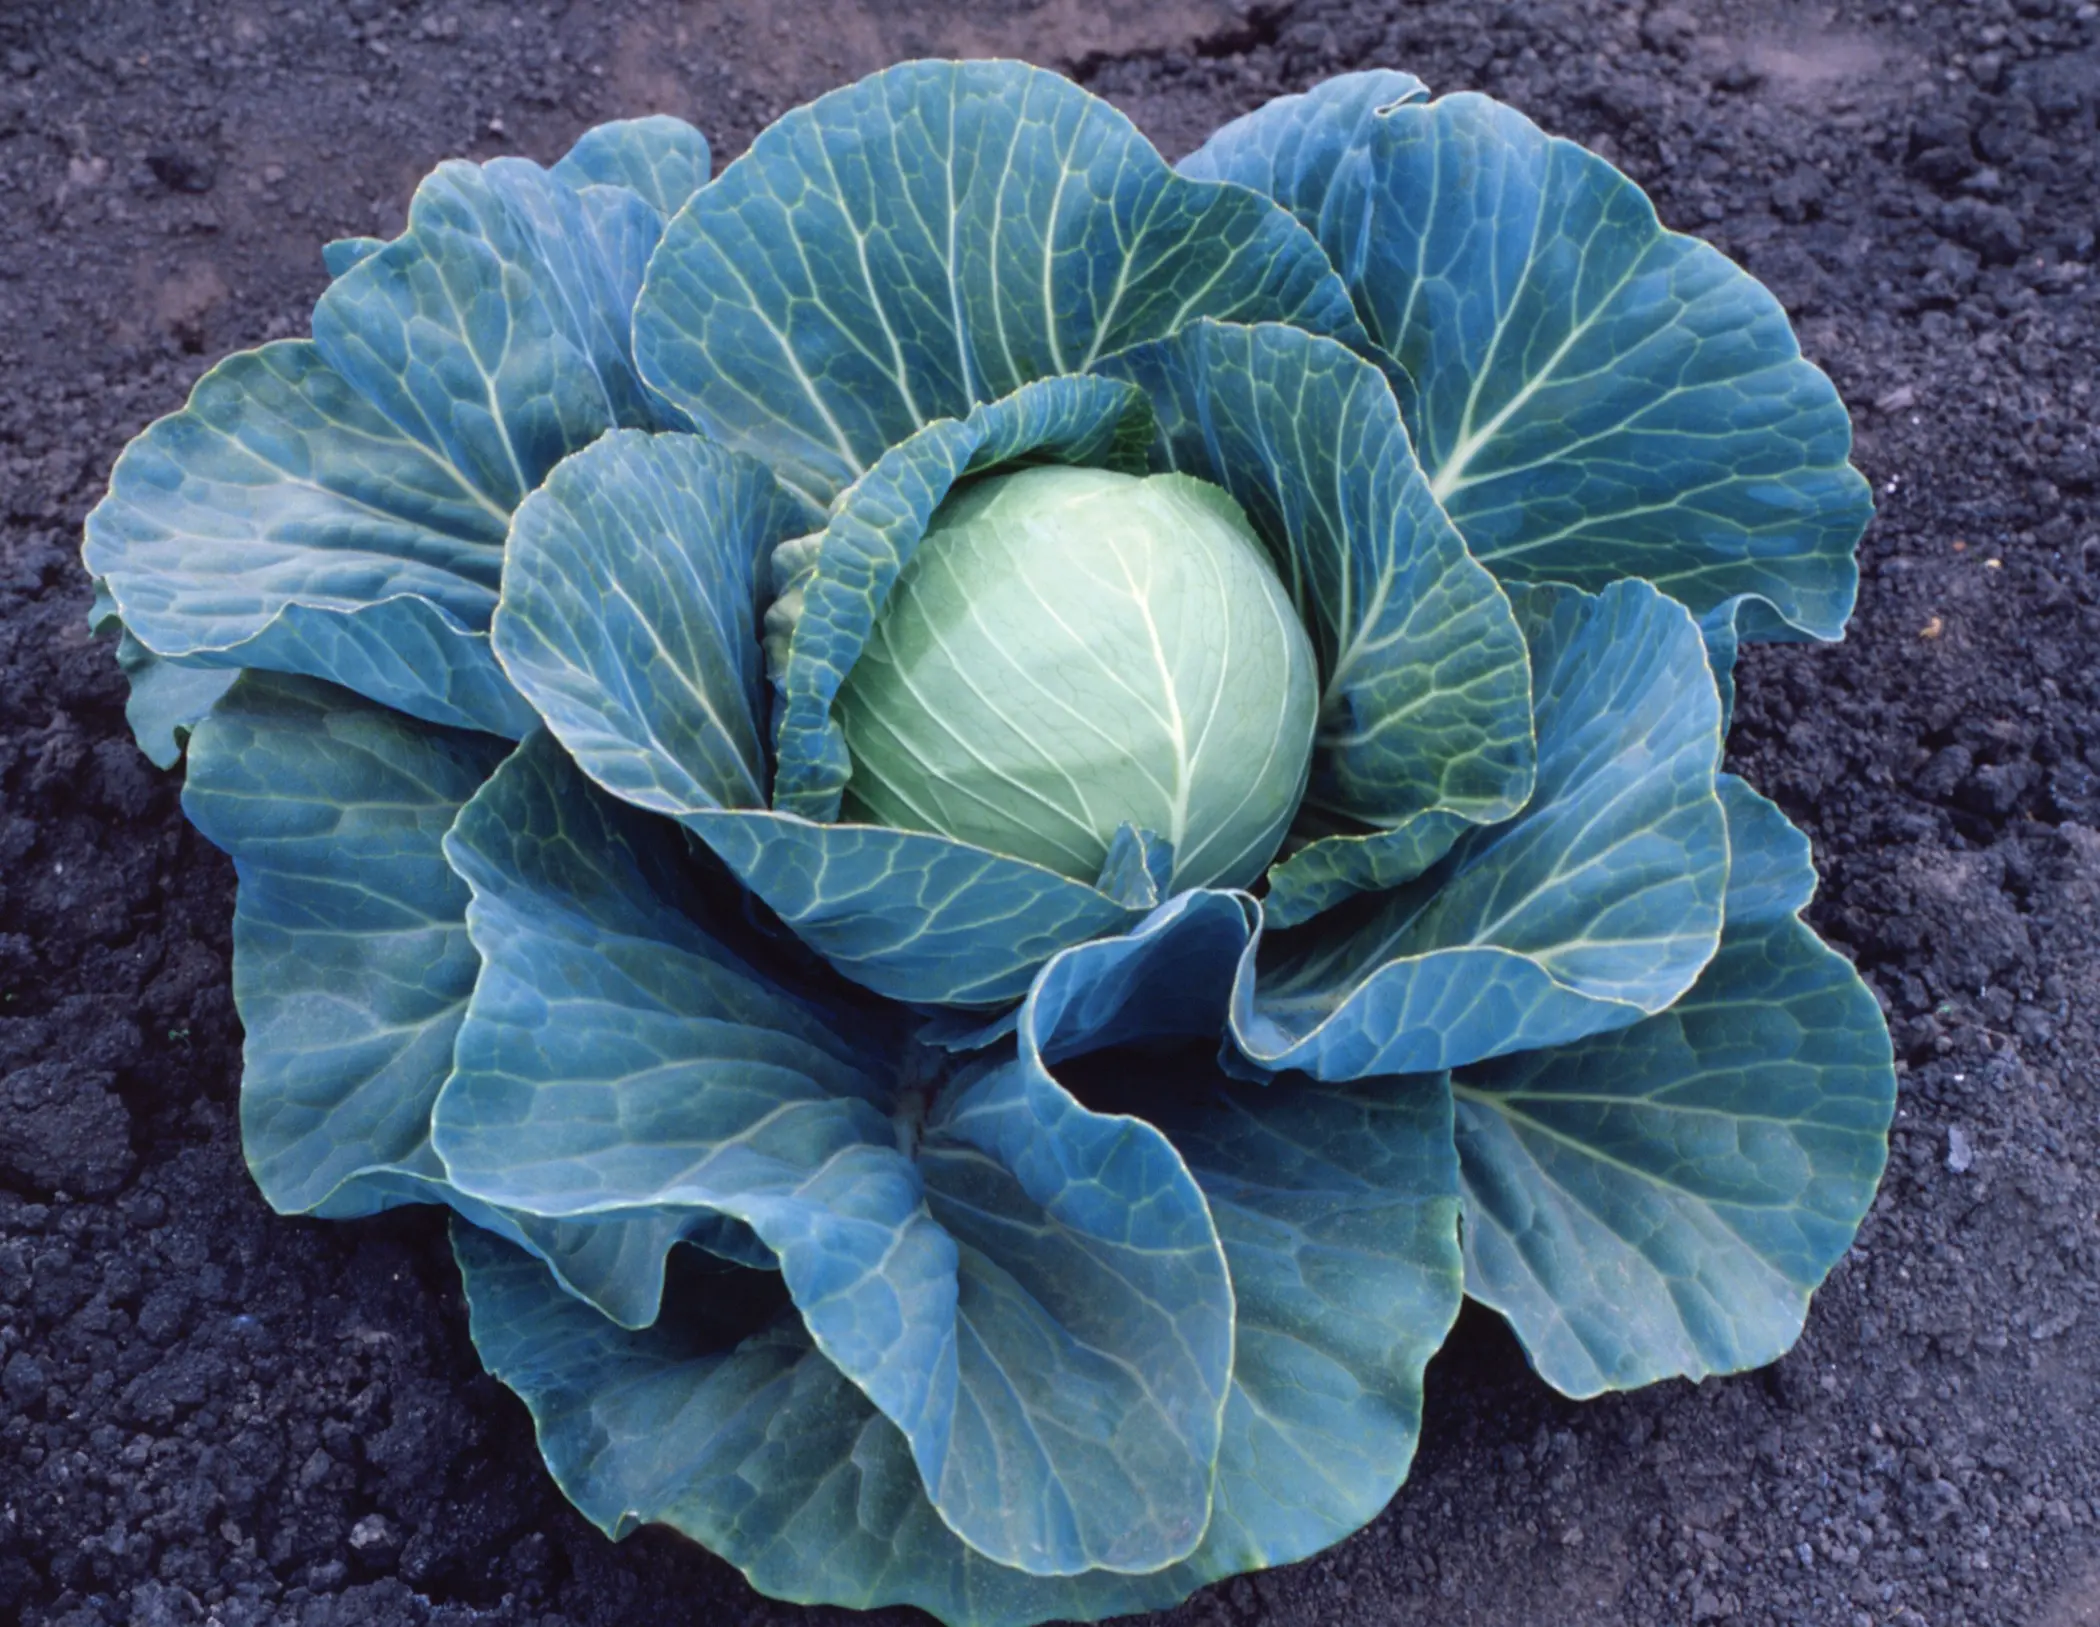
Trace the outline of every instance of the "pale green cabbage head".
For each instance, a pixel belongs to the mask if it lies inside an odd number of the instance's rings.
[[[854,765],[844,804],[848,818],[946,835],[1092,881],[1123,824],[1171,843],[1174,887],[1250,884],[1274,855],[1305,788],[1318,701],[1315,655],[1297,612],[1238,504],[1220,488],[1178,473],[1140,477],[1099,469],[1043,465],[979,481],[947,500],[902,575],[836,705]]]

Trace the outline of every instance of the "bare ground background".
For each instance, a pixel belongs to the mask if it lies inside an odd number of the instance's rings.
[[[1421,1461],[1393,1507],[1359,1537],[1307,1565],[1214,1588],[1156,1623],[1256,1627],[1697,1623],[2083,1627],[2100,1622],[2100,379],[2099,6],[2075,0],[1618,5],[1605,0],[1450,3],[714,0],[498,5],[469,0],[0,0],[0,1118],[0,1618],[42,1627],[804,1624],[848,1619],[758,1600],[727,1567],[660,1532],[611,1546],[562,1504],[536,1462],[523,1409],[477,1370],[439,1224],[422,1212],[346,1226],[274,1218],[246,1182],[233,1126],[239,1037],[226,982],[232,871],[178,816],[175,787],[131,748],[111,654],[86,639],[78,528],[117,449],[225,350],[305,329],[326,237],[397,229],[413,181],[445,155],[552,157],[596,119],[662,109],[694,119],[726,160],[784,108],[908,54],[1013,53],[1077,73],[1177,154],[1230,114],[1337,70],[1379,62],[1497,95],[1609,154],[1651,189],[1669,223],[1707,236],[1774,286],[1852,406],[1878,502],[1859,617],[1844,646],[1756,651],[1747,662],[1733,761],[1813,833],[1825,876],[1815,924],[1859,961],[1888,1004],[1904,1075],[1890,1175],[1795,1353],[1767,1372],[1572,1406],[1543,1390],[1495,1320],[1471,1312],[1434,1367]]]

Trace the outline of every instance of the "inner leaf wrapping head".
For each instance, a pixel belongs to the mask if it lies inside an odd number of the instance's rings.
[[[1172,844],[1174,888],[1251,883],[1274,854],[1304,792],[1319,699],[1312,645],[1261,543],[1230,495],[1178,473],[1140,477],[1097,469],[1040,466],[963,486],[944,503],[890,596],[834,707],[853,763],[843,818],[940,833],[1092,882],[1120,826],[1132,825]]]

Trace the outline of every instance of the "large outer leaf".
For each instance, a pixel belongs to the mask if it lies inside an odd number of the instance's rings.
[[[551,171],[554,177],[578,188],[599,185],[622,187],[643,199],[658,215],[668,220],[710,178],[712,157],[704,135],[682,120],[660,114],[600,124],[586,131]]]
[[[239,676],[238,670],[182,667],[162,660],[124,629],[114,599],[104,581],[97,580],[87,622],[92,635],[117,630],[116,660],[129,685],[125,716],[141,752],[159,768],[168,769],[179,761],[190,733]]]
[[[1427,87],[1413,75],[1386,68],[1335,75],[1305,92],[1277,97],[1254,111],[1224,125],[1175,167],[1190,179],[1232,182],[1250,187],[1285,206],[1326,248],[1347,285],[1354,289],[1362,275],[1361,250],[1374,182],[1370,137],[1376,120],[1394,107],[1427,98]],[[1357,256],[1340,251],[1356,245]]]
[[[589,209],[579,191],[523,159],[498,159],[481,166],[455,161],[442,164],[418,186],[405,234],[334,281],[315,306],[313,339],[330,364],[402,432],[440,458],[499,511],[511,512],[561,458],[615,427],[658,428],[662,411],[633,368],[628,331],[642,263],[633,249],[653,236],[660,216],[637,195],[608,187]]]
[[[90,517],[84,554],[139,645],[158,660],[191,667],[256,668],[324,678],[425,720],[517,737],[535,721],[491,657],[487,635],[510,511],[560,457],[616,425],[684,427],[686,420],[635,376],[629,345],[630,313],[663,218],[638,192],[615,186],[574,187],[523,160],[444,164],[418,187],[406,233],[387,245],[361,240],[331,258],[336,278],[315,308],[315,340],[282,342],[228,358],[201,380],[186,409],[151,426],[118,460],[109,495]],[[592,150],[600,160],[623,144],[608,137]]]
[[[1085,372],[1099,357],[1202,316],[1285,322],[1350,339],[1362,334],[1345,292],[1313,242],[1286,214],[1242,189],[1178,178],[1123,115],[1062,77],[1014,62],[907,62],[840,90],[778,119],[671,223],[636,312],[636,348],[645,374],[715,438],[758,456],[786,483],[822,505],[913,431],[1047,376]]]
[[[1642,582],[1625,581],[1594,597],[1569,589],[1529,589],[1515,595],[1530,641],[1537,696],[1538,780],[1534,798],[1515,819],[1464,835],[1441,863],[1404,889],[1317,920],[1244,961],[1232,1019],[1237,1043],[1258,1065],[1336,1079],[1428,1071],[1625,1026],[1667,1006],[1692,984],[1717,943],[1728,863],[1724,816],[1713,785],[1720,752],[1718,704],[1698,628],[1686,611]]]
[[[435,1110],[434,1141],[456,1186],[484,1203],[536,1216],[731,1215],[770,1249],[816,1343],[903,1431],[941,1517],[980,1550],[1031,1570],[1154,1569],[1187,1553],[1204,1530],[1231,1326],[1223,1262],[1200,1195],[1155,1131],[1087,1113],[1047,1079],[1024,1083],[992,1070],[929,1129],[917,1163],[908,1155],[919,1103],[889,1114],[892,1064],[838,1037],[852,1011],[810,1006],[749,969],[722,942],[728,926],[690,913],[677,831],[601,796],[544,735],[532,736],[460,816],[446,850],[475,892],[468,923],[486,963],[458,1042],[458,1069]]]
[[[1297,926],[1358,894],[1387,892],[1415,879],[1444,855],[1475,821],[1449,809],[1429,809],[1389,829],[1367,829],[1350,819],[1329,817],[1317,808],[1303,808],[1292,831],[1298,845],[1271,869],[1263,901],[1265,920],[1277,930]]]
[[[452,1067],[454,1040],[480,965],[464,925],[467,891],[445,862],[440,843],[458,809],[511,748],[493,737],[427,727],[314,680],[247,674],[198,730],[184,792],[185,809],[201,831],[233,856],[239,881],[234,927],[234,993],[246,1030],[241,1103],[244,1152],[264,1197],[282,1211],[345,1219],[406,1203],[444,1202],[548,1261],[565,1288],[614,1316],[642,1322],[654,1314],[663,1253],[676,1236],[653,1218],[557,1221],[507,1214],[453,1191],[429,1142],[431,1108]]]
[[[439,843],[458,811],[510,749],[500,739],[422,726],[315,681],[255,674],[244,678],[194,734],[184,809],[206,837],[232,855],[240,882],[234,924],[234,993],[246,1031],[241,1109],[244,1148],[253,1174],[271,1205],[287,1212],[356,1215],[386,1205],[369,1191],[374,1176],[416,1167],[427,1138],[431,1103],[452,1062],[453,1042],[480,964],[465,930],[466,889],[446,865]]]
[[[1164,1133],[1204,1191],[1231,1269],[1237,1336],[1212,1520],[1202,1548],[1174,1573],[1182,1591],[1239,1570],[1289,1562],[1331,1545],[1375,1515],[1406,1476],[1419,1426],[1422,1372],[1457,1316],[1462,1276],[1457,1230],[1459,1192],[1449,1092],[1441,1075],[1324,1087],[1302,1079],[1257,1087],[1229,1082],[1207,1058],[1190,1071],[1131,1050],[1118,1057],[1119,1096]],[[1044,1065],[1114,1046],[1218,1033],[1226,1018],[1234,967],[1251,937],[1249,903],[1237,894],[1192,891],[1168,901],[1131,934],[1079,946],[1049,962],[1019,1014],[1020,1068],[1049,1077]]]
[[[133,637],[150,653],[185,666],[250,667],[323,677],[431,721],[517,734],[531,718],[489,654],[486,630],[495,601],[507,517],[381,416],[306,341],[284,341],[229,357],[201,378],[184,410],[152,425],[118,458],[108,495],[88,518],[84,555]]]
[[[1263,1086],[1219,1084],[1202,1107],[1165,1110],[1157,1119],[1203,1188],[1229,1260],[1237,1309],[1235,1362],[1211,1530],[1186,1568],[1197,1581],[1300,1559],[1332,1545],[1378,1514],[1407,1476],[1419,1434],[1423,1372],[1453,1324],[1461,1296],[1456,1155],[1452,1149],[1450,1095],[1440,1076],[1326,1086],[1303,1081]]]
[[[1234,1308],[1225,1259],[1204,1198],[1172,1145],[1147,1121],[1087,1110],[1052,1077],[1049,1059],[1115,1043],[1216,1025],[1248,922],[1238,895],[1192,891],[1162,907],[1132,935],[1070,949],[1044,969],[1019,1011],[1013,1060],[969,1069],[934,1103],[919,1156],[932,1210],[965,1250],[993,1257],[964,1277],[964,1317],[975,1328],[1012,1324],[1011,1349],[1042,1348],[1066,1328],[1059,1364],[974,1388],[992,1418],[1018,1410],[1011,1442],[1054,1441],[1080,1415],[1114,1427],[1092,1447],[1100,1466],[1075,1487],[1067,1476],[1037,1491],[1044,1472],[987,1437],[967,1462],[987,1503],[1058,1500],[1057,1518],[1089,1533],[1090,1568],[1145,1573],[1162,1567],[1123,1559],[1116,1532],[1135,1521],[1150,1527],[1189,1518],[1171,1559],[1186,1557],[1206,1534],[1233,1350]],[[1112,1352],[1129,1364],[1121,1372],[1101,1359]]]
[[[605,122],[586,130],[548,174],[579,192],[600,245],[626,293],[629,304],[663,224],[709,178],[712,156],[703,134],[688,124],[666,114]],[[387,239],[360,236],[338,239],[324,246],[323,258],[331,278],[337,279],[389,244]],[[630,194],[650,206],[646,215],[602,193],[605,188]],[[640,232],[630,230],[629,221],[642,223]],[[639,244],[639,255],[631,253],[628,244]]]
[[[679,816],[801,938],[842,973],[877,993],[912,1004],[987,1007],[1007,1004],[1024,994],[1035,971],[1058,950],[1134,926],[1155,898],[1140,886],[1103,890],[1116,881],[1122,847],[1111,848],[1102,886],[1088,886],[1043,867],[932,834],[860,825],[828,825],[770,812],[697,810]]]
[[[780,600],[768,614],[768,645],[780,698],[774,732],[778,759],[773,805],[781,811],[826,821],[835,820],[852,767],[842,729],[831,713],[840,687],[862,653],[896,580],[915,552],[935,509],[961,477],[1018,459],[1106,466],[1140,473],[1153,422],[1143,397],[1128,385],[1092,377],[1057,377],[1026,384],[1010,396],[972,408],[965,417],[934,422],[886,452],[838,498],[822,533],[795,548]]]
[[[1806,840],[1769,804],[1732,779],[1723,781],[1735,858],[1720,949],[1694,988],[1666,1012],[1618,1032],[1469,1069],[1456,1076],[1457,1131],[1466,1189],[1467,1291],[1507,1315],[1543,1378],[1571,1396],[1752,1367],[1777,1359],[1800,1334],[1810,1294],[1849,1246],[1882,1172],[1895,1096],[1891,1046],[1877,1003],[1854,971],[1794,916],[1814,887]]]
[[[472,1337],[488,1370],[519,1393],[533,1415],[539,1448],[559,1486],[589,1519],[616,1539],[644,1523],[667,1523],[727,1558],[774,1598],[866,1608],[902,1602],[926,1608],[954,1627],[1020,1627],[1051,1618],[1089,1620],[1180,1599],[1170,1575],[1043,1577],[993,1564],[955,1537],[929,1503],[904,1437],[815,1347],[792,1313],[730,1348],[673,1310],[657,1326],[630,1333],[561,1292],[538,1261],[469,1226],[454,1226],[453,1244],[466,1288]]]
[[[1566,581],[1594,590],[1623,575],[1649,579],[1702,614],[1737,593],[1762,595],[1789,630],[1836,638],[1856,597],[1855,546],[1872,508],[1867,482],[1849,466],[1850,422],[1829,379],[1802,358],[1782,308],[1769,292],[1704,242],[1662,229],[1646,196],[1607,163],[1482,95],[1384,106],[1396,88],[1382,73],[1334,80],[1312,96],[1284,98],[1227,127],[1182,165],[1185,173],[1269,189],[1321,237],[1374,339],[1402,364],[1416,387],[1408,417],[1433,488],[1477,556],[1507,581]],[[1310,153],[1318,162],[1276,163],[1283,150]]]
[[[624,799],[687,824],[800,936],[847,975],[884,995],[919,1003],[998,1004],[1019,998],[1036,968],[1062,947],[1133,925],[1156,899],[1149,886],[1107,886],[1129,868],[1115,849],[1100,888],[941,836],[864,826],[834,826],[751,807],[760,771],[751,554],[786,525],[787,501],[751,460],[682,436],[613,437],[567,461],[520,514],[496,637],[512,677],[589,776]],[[1047,381],[1050,394],[1128,402],[1128,388],[1095,380]],[[1113,442],[1117,417],[1097,421]]]
[[[1438,831],[1445,846],[1469,823],[1493,823],[1513,815],[1530,794],[1534,764],[1529,667],[1523,636],[1495,580],[1477,563],[1428,491],[1384,375],[1337,342],[1274,324],[1240,328],[1206,321],[1110,359],[1102,370],[1138,383],[1161,421],[1155,462],[1221,485],[1235,497],[1266,540],[1319,653],[1323,694],[1308,800],[1315,806],[1368,826]],[[1277,926],[1291,925],[1343,896],[1334,875],[1354,871],[1365,885],[1406,880],[1357,857],[1379,837],[1340,836],[1282,865],[1272,878],[1268,908]],[[1416,841],[1417,870],[1444,850]]]
[[[1166,1139],[1143,1121],[1091,1113],[1024,1055],[958,1087],[931,1115],[918,1156],[930,1210],[962,1249],[958,1317],[960,1388],[951,1452],[931,1490],[946,1520],[987,1556],[1039,1573],[1152,1572],[1196,1549],[1207,1528],[1233,1344],[1233,1300],[1222,1250],[1203,1196]]]
[[[485,964],[457,1045],[457,1071],[436,1106],[432,1137],[456,1187],[486,1203],[551,1217],[653,1210],[714,1212],[746,1221],[779,1254],[819,1337],[879,1339],[900,1320],[891,1302],[933,1299],[936,1323],[952,1304],[953,1248],[923,1216],[917,1179],[899,1155],[885,1106],[889,1069],[878,1043],[864,1057],[837,1034],[829,1015],[781,991],[696,918],[678,833],[596,793],[546,734],[535,734],[462,813],[445,850],[473,894],[466,923]],[[938,1327],[916,1350],[889,1350],[904,1385],[937,1383],[946,1331]]]
[[[765,749],[760,734],[764,677],[757,633],[759,581],[774,544],[798,524],[799,512],[757,463],[692,436],[616,431],[561,463],[515,515],[492,641],[505,668],[557,735],[602,785],[636,805],[671,813],[696,806],[763,807],[767,801]]]
[[[1051,1617],[1086,1620],[1174,1603],[1208,1580],[1251,1566],[1286,1562],[1328,1545],[1373,1515],[1405,1474],[1418,1422],[1421,1368],[1448,1328],[1459,1299],[1456,1170],[1441,1079],[1301,1090],[1236,1087],[1172,1109],[1227,1244],[1240,1322],[1210,1531],[1189,1561],[1146,1575],[1028,1576],[972,1553],[932,1513],[898,1432],[785,1320],[729,1349],[680,1318],[675,1301],[660,1327],[629,1335],[563,1297],[532,1262],[463,1227],[454,1230],[477,1345],[490,1368],[527,1400],[552,1473],[588,1516],[616,1537],[643,1521],[664,1520],[709,1545],[775,1596],[859,1607],[913,1603],[960,1627],[1018,1627]],[[1048,967],[1024,1025],[1030,1057],[1214,1024],[1248,920],[1237,898],[1209,892],[1174,899],[1133,936],[1086,945]]]
[[[124,714],[141,751],[159,768],[171,769],[181,757],[188,736],[239,676],[238,670],[184,667],[161,660],[124,629],[119,635],[115,660],[131,686]]]

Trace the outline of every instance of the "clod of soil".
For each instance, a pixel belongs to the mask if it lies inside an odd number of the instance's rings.
[[[849,1620],[756,1599],[728,1567],[660,1532],[613,1547],[567,1509],[537,1463],[524,1410],[477,1370],[437,1220],[415,1212],[349,1225],[272,1217],[246,1182],[237,1140],[238,1031],[227,985],[232,876],[127,739],[114,661],[85,635],[78,529],[117,449],[225,350],[305,329],[326,237],[395,230],[414,180],[445,155],[553,155],[597,119],[660,109],[694,119],[727,157],[782,108],[902,55],[1005,51],[1078,72],[1174,152],[1265,97],[1370,62],[1414,69],[1438,89],[1483,88],[1611,156],[1650,189],[1668,223],[1703,234],[1773,285],[1851,404],[1882,513],[1866,542],[1861,612],[1845,645],[1759,649],[1746,661],[1731,760],[1813,834],[1825,877],[1815,925],[1855,956],[1888,1005],[1905,1073],[1891,1165],[1879,1202],[1792,1355],[1767,1372],[1572,1406],[1537,1384],[1495,1319],[1472,1312],[1430,1372],[1425,1445],[1410,1485],[1367,1532],[1312,1563],[1219,1586],[1156,1622],[1244,1627],[1721,1623],[1872,1627],[2075,1627],[2100,1620],[2100,296],[2100,8],[2086,0],[1849,0],[1815,13],[1775,0],[1633,8],[1605,0],[1332,0],[966,7],[957,0],[514,6],[487,0],[314,0],[232,6],[87,0],[0,12],[0,953],[0,1618],[37,1626],[789,1623]]]

